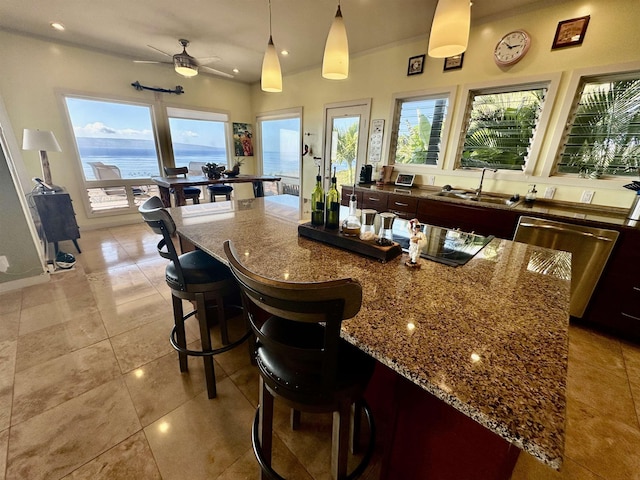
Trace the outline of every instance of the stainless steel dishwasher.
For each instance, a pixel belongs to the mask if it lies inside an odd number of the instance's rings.
[[[515,233],[514,241],[558,250],[567,251],[572,254],[571,273],[570,315],[578,318],[582,317],[619,234],[616,230],[589,227],[527,216],[521,216]]]

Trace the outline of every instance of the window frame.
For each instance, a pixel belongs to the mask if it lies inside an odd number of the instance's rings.
[[[448,159],[448,168],[450,172],[480,171],[480,168],[462,167],[460,162],[467,130],[467,126],[472,104],[472,95],[478,94],[505,93],[511,91],[524,89],[545,87],[547,91],[533,135],[528,157],[522,170],[515,170],[499,169],[493,178],[517,180],[525,176],[532,176],[539,165],[544,141],[557,95],[562,72],[545,74],[505,80],[484,82],[475,84],[463,84],[461,95],[462,107],[456,116],[454,131],[460,132],[455,145]]]
[[[444,170],[450,133],[456,106],[455,106],[457,86],[452,86],[445,88],[438,88],[425,90],[396,93],[392,95],[390,119],[392,119],[389,138],[385,146],[386,156],[388,165],[392,165],[397,172],[426,173],[430,170]],[[447,112],[444,119],[441,131],[440,146],[435,165],[395,163],[395,155],[398,139],[398,133],[401,111],[401,107],[404,102],[424,100],[433,100],[446,98],[447,102]]]
[[[565,135],[570,127],[569,123],[576,103],[579,99],[577,97],[584,79],[629,74],[635,72],[640,73],[640,62],[629,62],[627,63],[578,69],[572,72],[568,83],[564,100],[559,110],[559,117],[558,128],[556,128],[550,141],[550,159],[545,164],[542,172],[543,176],[566,185],[587,186],[593,187],[594,179],[586,178],[580,178],[577,174],[557,172],[557,164],[563,149]],[[598,188],[613,189],[618,189],[628,182],[630,177],[614,176],[609,175],[598,179]]]

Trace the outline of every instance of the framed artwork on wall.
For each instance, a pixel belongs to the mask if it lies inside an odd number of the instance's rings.
[[[564,48],[570,46],[579,45],[583,43],[584,38],[590,18],[590,15],[585,16],[559,22],[557,28],[553,42],[552,49]]]
[[[251,124],[243,123],[233,123],[233,130],[234,152],[235,156],[253,156],[252,133],[252,128]]]
[[[461,69],[463,65],[464,53],[450,57],[445,57],[444,62],[443,71]]]
[[[424,70],[424,63],[426,54],[415,56],[409,58],[407,75],[411,75],[422,74]]]

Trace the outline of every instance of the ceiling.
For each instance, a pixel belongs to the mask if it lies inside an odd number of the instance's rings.
[[[268,0],[100,0],[96,1],[78,0],[51,1],[47,0],[5,0],[0,3],[0,28],[117,55],[128,59],[166,61],[172,59],[148,46],[173,54],[181,52],[178,39],[183,38],[191,40],[187,52],[215,70],[231,73],[235,67],[239,70],[234,80],[247,83],[259,82],[262,59],[269,36]],[[437,0],[341,0],[341,7],[347,29],[351,55],[410,39],[424,37],[426,51],[429,30]],[[272,0],[273,39],[278,51],[286,49],[290,52],[288,56],[280,56],[282,71],[286,74],[321,65],[326,36],[337,8],[338,0]],[[472,11],[472,25],[486,18],[506,16],[550,1],[523,0],[474,0]],[[50,27],[50,22],[60,22],[67,28],[60,32]]]

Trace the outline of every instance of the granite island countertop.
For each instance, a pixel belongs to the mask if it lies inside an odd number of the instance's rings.
[[[342,336],[384,364],[506,440],[555,468],[561,466],[564,447],[565,400],[568,349],[569,299],[569,281],[566,265],[571,263],[569,254],[495,238],[466,265],[455,268],[425,260],[419,270],[406,268],[403,255],[384,263],[297,236],[298,210],[275,196],[234,202],[219,202],[170,209],[182,237],[226,263],[222,242],[231,239],[247,267],[266,277],[299,282],[319,281],[347,277],[356,278],[363,286],[363,302],[360,313],[343,323]]]

